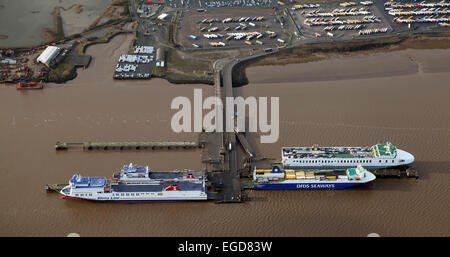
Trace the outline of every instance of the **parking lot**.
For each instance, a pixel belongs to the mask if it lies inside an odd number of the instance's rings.
[[[424,1],[418,2],[414,1],[400,2],[389,1],[384,3],[383,9],[384,8],[386,16],[390,19],[400,28],[426,29],[435,27],[446,28],[450,28],[450,3],[443,1],[438,2],[434,1]]]
[[[244,47],[265,46],[282,46],[288,41],[289,37],[282,26],[286,26],[286,18],[279,19],[276,14],[274,9],[270,8],[244,8],[240,9],[232,8],[222,8],[218,9],[210,10],[206,12],[200,12],[194,9],[183,12],[182,20],[177,35],[177,40],[183,47],[188,48]]]
[[[331,3],[322,3],[316,4],[311,7],[296,8],[295,6],[290,9],[295,21],[301,28],[302,35],[306,38],[329,37],[334,37],[344,39],[349,39],[357,37],[361,37],[371,35],[388,33],[394,30],[387,21],[384,14],[372,4],[361,4],[361,2],[354,2],[350,5],[340,2],[333,2]]]
[[[133,54],[122,54],[119,58],[118,62],[115,69],[114,79],[147,79],[151,78],[152,71],[155,64],[155,50],[153,46],[136,46]]]

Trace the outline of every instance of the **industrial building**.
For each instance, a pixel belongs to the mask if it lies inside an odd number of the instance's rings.
[[[39,56],[37,59],[37,62],[45,65],[48,67],[50,67],[52,62],[60,52],[62,50],[58,47],[54,46],[48,46]]]

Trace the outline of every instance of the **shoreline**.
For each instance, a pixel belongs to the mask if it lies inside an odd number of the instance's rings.
[[[285,65],[299,63],[312,63],[325,60],[384,52],[390,52],[405,49],[445,49],[450,48],[450,32],[429,31],[400,35],[390,35],[381,37],[355,38],[341,41],[319,42],[310,42],[299,45],[293,45],[275,52],[266,56],[259,57],[238,63],[233,69],[233,86],[243,86],[249,83],[246,72],[246,68],[271,65]],[[168,52],[167,71],[160,74],[152,70],[153,77],[165,79],[172,84],[214,84],[214,77],[209,74],[213,69],[211,62],[202,61],[205,51],[193,53],[189,51],[181,51],[172,47]],[[81,37],[86,34],[125,22],[129,22],[132,19],[121,16],[115,19],[110,19],[100,25],[96,25],[114,5],[123,5],[122,1],[111,1],[97,20],[82,32],[68,36],[64,36],[63,21],[61,15],[61,10],[71,10],[76,4],[66,8],[56,6],[52,14],[54,18],[54,28],[45,28],[42,33],[47,42],[41,45],[56,43],[61,43]],[[215,55],[213,59],[218,59],[233,55],[235,59],[246,56],[250,53],[240,52],[236,57],[231,53],[235,50],[239,52],[241,49],[229,49],[222,52],[221,57]],[[94,40],[81,43],[84,48],[76,52],[80,55],[84,55],[85,48],[91,44],[102,43],[108,43],[110,39],[100,41]],[[179,55],[190,56],[192,65],[187,69],[187,63],[183,62],[184,56],[180,61]],[[35,47],[19,48],[13,48],[17,52],[26,51]],[[55,81],[61,83],[67,82],[75,77],[71,75],[66,79]],[[258,52],[263,48],[256,48]],[[394,71],[391,75],[398,75]],[[332,81],[335,78],[327,78]]]
[[[9,47],[5,46],[0,47],[0,49],[4,50],[11,49],[17,53],[27,51],[47,45],[54,43],[58,44],[81,37],[86,34],[111,26],[116,25],[122,22],[131,20],[130,18],[125,16],[120,16],[116,18],[111,18],[107,21],[101,24],[97,24],[100,19],[105,15],[109,15],[107,12],[114,8],[124,6],[122,7],[127,8],[126,1],[120,0],[111,0],[109,4],[105,8],[99,15],[92,24],[88,25],[82,32],[69,35],[64,35],[64,22],[62,17],[61,10],[66,11],[70,10],[80,4],[74,4],[67,8],[60,6],[55,6],[53,11],[51,14],[53,17],[53,26],[42,29],[41,34],[44,41],[40,43],[27,45]],[[81,5],[82,10],[80,13],[84,12],[84,7]]]
[[[316,43],[311,43],[294,47],[269,55],[238,63],[233,69],[233,83],[234,87],[244,86],[249,83],[246,73],[247,68],[253,67],[270,66],[282,66],[290,64],[307,63],[312,63],[325,60],[331,60],[339,58],[367,55],[378,53],[394,52],[407,49],[450,49],[450,33],[436,32],[412,34],[404,36],[392,36],[381,38],[374,38],[354,40],[349,40],[338,42]],[[191,76],[182,77],[181,74],[166,74],[160,77],[174,84],[203,84],[214,85],[214,78],[196,79]],[[400,75],[405,73],[393,73],[392,75]],[[170,62],[168,62],[168,67],[170,66]],[[332,78],[327,80],[334,80]]]
[[[274,53],[269,55],[238,63],[233,69],[233,83],[234,87],[244,86],[249,83],[246,73],[247,68],[265,66],[282,66],[290,64],[307,63],[312,63],[325,60],[332,60],[338,58],[366,55],[377,53],[396,52],[394,51],[409,49],[446,49],[450,48],[450,33],[434,32],[428,33],[411,34],[404,36],[393,36],[382,38],[374,38],[354,40],[349,40],[338,42],[316,43],[311,43],[294,47]],[[184,76],[181,74],[171,74],[169,73],[159,77],[167,80],[171,83],[178,84],[199,84],[197,83],[212,85],[215,83],[213,78],[196,79],[191,76]],[[172,64],[168,60],[168,67]]]
[[[326,43],[314,43],[302,46],[299,46],[267,56],[257,58],[239,63],[233,70],[233,84],[239,86],[247,85],[249,83],[246,72],[247,68],[270,66],[284,66],[292,64],[314,63],[327,60],[344,59],[348,57],[361,56],[382,53],[396,52],[401,50],[414,49],[449,49],[450,33],[439,33],[435,35],[427,33],[420,33],[419,35],[411,34],[411,35],[399,37],[400,36],[377,39],[371,39],[362,41],[358,41]]]
[[[406,49],[393,52],[375,52],[368,54],[353,55],[348,57],[334,58],[329,58],[314,62],[302,63],[295,63],[283,65],[273,65],[251,66],[245,71],[251,84],[273,84],[315,82],[377,78],[386,77],[392,77],[416,74],[423,74],[449,72],[450,68],[446,64],[445,60],[450,59],[450,50],[446,49]]]
[[[333,43],[314,43],[295,47],[267,56],[257,58],[237,64],[233,69],[233,83],[234,87],[244,86],[250,83],[247,74],[247,69],[258,67],[273,66],[285,66],[295,64],[315,63],[327,60],[347,59],[353,57],[384,53],[395,52],[408,49],[446,49],[450,48],[448,42],[450,38],[444,33],[438,36],[422,33],[419,35],[412,35],[400,37],[391,37],[380,39],[370,39],[362,41],[343,42]],[[172,74],[166,72],[160,76],[153,76],[156,78],[162,78],[173,84],[199,84],[214,85],[213,78],[194,79],[190,77],[183,77],[183,74]],[[86,49],[90,46],[96,44],[107,44],[113,38],[121,32],[117,33],[107,33],[105,37],[90,41],[86,41],[79,45],[75,50],[80,55],[85,55]],[[76,69],[71,69],[70,74],[68,73],[61,79],[47,81],[47,82],[64,83],[71,80],[76,77]],[[316,79],[305,79],[302,81],[322,81],[341,80],[347,78],[341,77],[335,77]],[[386,72],[382,72],[381,76],[393,76],[415,73],[416,71],[408,72],[392,72],[392,74],[386,75]],[[381,75],[379,74],[363,75],[355,75],[349,76],[356,79],[376,77]],[[66,41],[75,34],[62,40]],[[106,23],[99,26],[101,27],[108,26]],[[29,49],[20,49],[20,51],[25,51]],[[118,20],[119,23],[125,20]]]

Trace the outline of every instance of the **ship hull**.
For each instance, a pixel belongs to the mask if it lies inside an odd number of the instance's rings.
[[[284,168],[286,169],[303,170],[307,169],[314,170],[319,170],[336,169],[340,169],[342,170],[355,167],[355,165],[351,165],[341,166],[338,165],[334,166],[303,166],[299,165],[297,166],[285,165]],[[364,165],[364,168],[370,170],[386,169],[390,169],[404,167],[404,165],[394,165],[374,166],[368,166]]]
[[[112,202],[163,202],[184,201],[203,201],[207,200],[207,197],[170,197],[162,198],[164,197],[158,198],[141,198],[143,199],[135,198],[107,198],[101,199],[89,198],[75,197],[64,195],[63,198],[66,199],[74,199],[85,200],[94,201],[107,202],[105,201]]]
[[[328,190],[345,189],[363,185],[366,185],[371,182],[357,183],[317,183],[312,182],[308,183],[264,183],[255,185],[253,189],[262,190]]]

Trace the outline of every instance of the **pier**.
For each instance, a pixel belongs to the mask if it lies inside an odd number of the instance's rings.
[[[241,133],[235,132],[236,136],[238,140],[238,141],[249,157],[250,158],[254,158],[255,156],[254,152],[252,148],[245,137],[244,133]]]
[[[245,133],[233,132],[222,132],[220,133],[214,132],[208,135],[209,140],[207,140],[206,145],[210,154],[207,155],[213,163],[211,170],[208,174],[208,179],[212,184],[217,192],[215,199],[217,203],[239,203],[249,199],[243,190],[249,186],[244,182],[250,179],[242,175],[247,174],[251,166],[246,163],[240,163],[237,146],[240,145],[247,156],[247,162],[255,158],[255,153],[245,137]],[[256,58],[260,55],[255,55],[246,57],[242,59],[225,59],[214,62],[215,80],[215,93],[216,97],[220,98],[224,104],[222,111],[224,119],[222,124],[226,125],[226,103],[225,99],[228,97],[233,97],[232,72],[234,66],[240,62],[249,59]],[[205,163],[205,158],[201,158],[203,159]]]
[[[45,187],[47,193],[54,192],[58,192],[64,188],[64,187],[68,185],[69,184],[47,184]]]
[[[80,148],[86,150],[147,150],[170,149],[190,149],[201,148],[204,146],[203,143],[191,142],[177,142],[163,141],[161,142],[80,142],[57,142],[55,145],[55,149],[59,151],[62,150],[67,150],[76,148]]]
[[[372,173],[378,178],[388,178],[392,177],[401,178],[414,178],[418,179],[419,177],[419,172],[415,169],[412,167],[404,167],[402,168],[393,168],[387,169],[371,170]]]

